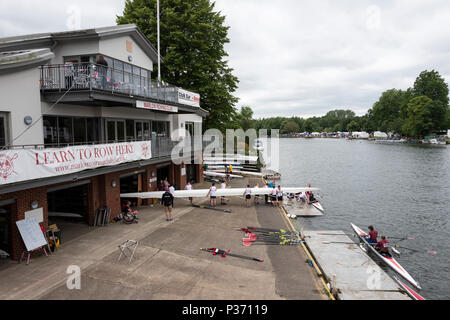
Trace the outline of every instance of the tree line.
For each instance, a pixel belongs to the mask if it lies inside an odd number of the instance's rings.
[[[279,129],[280,133],[321,132],[347,132],[364,131],[370,133],[377,131],[418,138],[450,128],[449,93],[448,86],[443,77],[435,70],[430,71],[424,70],[416,79],[413,86],[406,90],[392,89],[385,91],[364,116],[357,116],[352,110],[333,110],[321,117],[313,117],[306,119],[299,117],[274,117],[258,119],[254,119],[247,117],[254,114],[249,106],[242,107],[238,120],[247,126],[243,129],[251,127],[258,129]]]

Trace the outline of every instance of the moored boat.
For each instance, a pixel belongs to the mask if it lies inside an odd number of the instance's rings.
[[[358,236],[363,243],[375,254],[388,266],[409,282],[415,286],[416,288],[421,289],[419,284],[393,257],[389,257],[382,255],[376,250],[374,246],[370,244],[365,238],[369,235],[358,227],[352,223],[351,224],[354,231]]]

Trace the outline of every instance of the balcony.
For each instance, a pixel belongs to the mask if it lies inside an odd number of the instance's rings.
[[[126,96],[135,99],[144,98],[172,104],[182,104],[195,108],[199,101],[198,96],[194,100],[194,104],[185,99],[185,90],[169,84],[156,82],[147,77],[139,76],[128,72],[122,71],[96,64],[84,63],[79,64],[47,65],[40,67],[40,83],[41,91],[46,92],[57,92],[64,93],[72,91],[85,91],[89,92],[96,91],[116,95]]]

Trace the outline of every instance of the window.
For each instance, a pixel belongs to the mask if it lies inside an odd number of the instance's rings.
[[[75,143],[79,144],[100,142],[100,122],[99,118],[64,117],[50,116],[43,116],[44,144],[48,146],[56,146],[60,144],[70,144]]]
[[[87,142],[100,142],[100,119],[98,118],[87,118]]]
[[[125,141],[125,121],[123,120],[106,120],[106,138],[108,143],[121,142]]]
[[[158,121],[152,121],[152,131],[159,137],[169,137],[170,135],[170,122]]]
[[[69,117],[58,117],[58,143],[61,144],[68,144],[73,143],[73,125],[72,121],[73,119]]]
[[[143,139],[143,133],[142,122],[136,122],[136,140],[138,141],[142,141]]]
[[[73,134],[75,143],[85,143],[87,140],[86,120],[85,118],[75,118],[73,120],[73,124],[74,132]]]
[[[8,145],[9,141],[8,140],[8,129],[7,114],[5,113],[0,113],[0,146],[3,147],[7,145]]]
[[[126,63],[124,63],[124,82],[127,83],[131,84],[132,82],[132,66],[130,64]]]
[[[114,60],[114,66],[113,77],[115,81],[123,82],[124,81],[123,66],[123,62],[122,62],[118,60]]]
[[[134,141],[135,139],[134,122],[134,120],[126,120],[126,140],[129,141]]]

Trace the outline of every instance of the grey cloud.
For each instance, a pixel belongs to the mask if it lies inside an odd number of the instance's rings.
[[[216,0],[216,9],[226,16],[226,24],[230,26],[229,38],[231,42],[226,45],[229,63],[240,82],[236,94],[240,99],[238,106],[249,105],[253,108],[256,117],[279,115],[289,116],[294,115],[303,116],[322,115],[338,106],[352,109],[360,115],[373,105],[383,91],[393,88],[404,89],[413,84],[415,78],[423,70],[437,69],[448,81],[450,77],[450,30],[447,26],[450,19],[450,2],[446,0],[399,0],[395,1],[375,0],[325,0],[309,1],[287,0]],[[81,27],[85,28],[115,24],[115,17],[123,11],[124,0],[75,1],[63,0],[56,5],[54,1],[0,0],[0,36],[67,30],[67,7],[77,5],[82,11]]]

